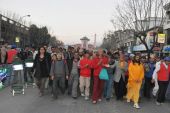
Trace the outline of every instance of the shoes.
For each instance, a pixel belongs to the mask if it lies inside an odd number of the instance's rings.
[[[130,103],[132,101],[128,100],[127,99],[127,103]]]
[[[83,93],[81,93],[81,96],[84,97],[86,95]]]
[[[92,101],[93,104],[97,104],[97,101]]]
[[[156,102],[156,105],[160,106],[162,104],[160,102]]]
[[[40,92],[39,95],[39,97],[42,97],[43,95],[44,94]]]
[[[33,83],[33,86],[36,86],[36,83]]]
[[[69,93],[68,91],[68,95],[71,95],[70,91]]]
[[[98,99],[99,102],[103,101],[101,100],[103,99]]]
[[[140,105],[139,107],[138,103],[135,103],[133,107],[137,109],[140,109]]]
[[[110,98],[106,98],[106,101],[109,102],[110,100]]]
[[[77,99],[77,97],[72,97],[73,99]]]
[[[58,99],[58,96],[54,96],[53,98],[54,100]]]
[[[111,98],[113,98],[113,94],[111,94]]]
[[[89,100],[89,97],[87,96],[85,96],[85,100]]]
[[[123,97],[117,97],[116,99],[117,101],[122,100],[123,100]]]

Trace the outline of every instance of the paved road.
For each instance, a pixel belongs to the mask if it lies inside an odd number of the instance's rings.
[[[81,97],[76,100],[72,99],[72,98],[65,95],[63,96],[59,96],[59,99],[54,101],[49,94],[42,97],[40,97],[39,98],[37,89],[30,88],[26,89],[25,95],[17,95],[13,97],[9,92],[10,92],[9,88],[3,89],[5,90],[0,91],[0,113],[170,113],[170,103],[165,103],[164,105],[160,106],[156,106],[154,100],[150,101],[145,100],[143,99],[140,104],[142,108],[143,109],[137,110],[132,107],[133,104],[129,105],[124,101],[117,101],[113,98],[109,103],[104,100],[96,105],[92,105],[90,101],[86,101],[82,98]]]

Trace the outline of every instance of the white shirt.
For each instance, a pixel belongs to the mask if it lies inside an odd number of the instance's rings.
[[[33,59],[35,59],[35,58],[38,53],[38,51],[34,51],[33,54]]]
[[[161,61],[157,62],[155,67],[156,67],[153,73],[152,78],[155,80],[157,80],[157,73],[160,69],[160,67]],[[164,64],[165,68],[168,68],[168,65],[165,64],[165,62],[161,62]]]

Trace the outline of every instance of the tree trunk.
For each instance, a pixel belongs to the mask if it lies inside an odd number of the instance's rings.
[[[147,58],[148,62],[150,57],[151,52],[150,48],[149,50],[148,48],[147,52],[148,60]]]

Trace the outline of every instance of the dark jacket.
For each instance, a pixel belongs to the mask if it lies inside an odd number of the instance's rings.
[[[108,67],[110,68],[106,68],[109,75],[113,75],[115,70],[115,66],[114,68]],[[115,61],[112,59],[109,63],[109,65],[114,65]]]
[[[149,63],[145,63],[144,67],[145,65],[145,77],[152,78],[153,73],[155,69],[155,63],[153,62],[154,63],[150,62]]]
[[[22,61],[23,59],[23,61],[27,59],[29,56],[33,56],[31,52],[29,51],[23,51],[21,52],[20,53],[20,57]]]
[[[39,56],[41,55],[37,54],[34,61],[34,66],[33,67],[35,70],[35,76],[36,78],[40,78],[49,77],[51,62],[51,56],[50,58],[48,54],[45,54],[44,58],[42,60]]]
[[[68,68],[69,74],[70,75],[72,68],[73,64],[73,60],[74,56],[72,52],[67,52],[65,55],[65,60],[66,58]]]

